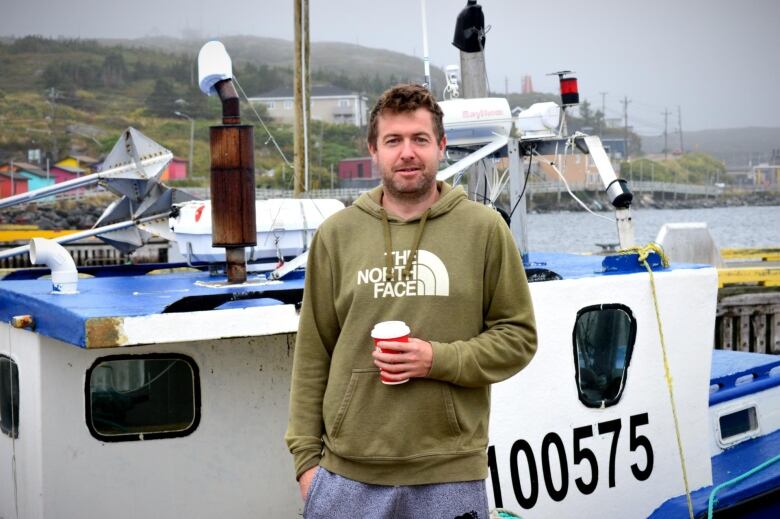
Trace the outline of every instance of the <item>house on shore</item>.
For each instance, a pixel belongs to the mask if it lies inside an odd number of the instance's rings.
[[[75,170],[84,171],[78,176],[95,172],[100,162],[99,160],[89,156],[75,154],[71,154],[66,156],[61,160],[55,163],[55,165],[64,168],[68,168],[75,171]]]
[[[24,193],[28,191],[28,179],[10,172],[0,172],[0,198],[3,198]]]
[[[32,191],[50,186],[56,183],[54,176],[33,164],[25,162],[18,162],[14,161],[13,163],[9,162],[0,164],[0,172],[10,173],[12,169],[14,174],[28,179],[27,190]]]
[[[368,98],[360,93],[329,85],[319,86],[311,86],[311,119],[333,124],[347,124],[359,127],[366,127],[368,116]],[[252,104],[265,104],[269,116],[277,121],[290,124],[294,123],[294,95],[292,87],[281,87],[249,99]]]

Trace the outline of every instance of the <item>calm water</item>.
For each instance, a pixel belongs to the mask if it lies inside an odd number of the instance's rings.
[[[762,206],[758,207],[738,207],[698,209],[632,209],[637,244],[643,245],[654,240],[663,223],[686,222],[706,222],[718,247],[780,247],[780,206]],[[616,224],[583,212],[566,212],[562,213],[530,214],[528,224],[529,245],[530,251],[547,252],[595,252],[600,250],[595,243],[618,243]],[[599,214],[613,218],[615,213],[603,212]]]

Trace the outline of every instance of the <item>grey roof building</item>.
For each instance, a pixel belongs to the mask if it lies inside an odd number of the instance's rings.
[[[367,125],[367,97],[362,94],[331,85],[311,86],[311,119],[336,124],[348,124],[360,127]],[[257,96],[248,98],[251,103],[263,103],[267,108],[268,114],[276,120],[292,124],[294,120],[294,96],[292,87],[281,87]]]

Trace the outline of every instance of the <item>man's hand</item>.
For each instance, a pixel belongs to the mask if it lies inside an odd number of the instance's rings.
[[[313,479],[319,467],[318,465],[307,470],[302,474],[299,479],[299,486],[302,500],[305,502]]]
[[[433,355],[432,347],[430,343],[417,338],[409,338],[408,342],[380,341],[373,353],[374,364],[382,370],[384,378],[391,381],[400,381],[410,378],[419,377],[425,377],[430,373]],[[398,353],[386,353],[391,350]],[[381,347],[385,352],[379,351]]]

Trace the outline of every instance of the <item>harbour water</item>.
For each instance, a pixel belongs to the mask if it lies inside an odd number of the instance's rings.
[[[706,222],[718,247],[780,247],[780,206],[760,206],[756,207],[740,206],[697,209],[632,209],[637,244],[643,245],[654,240],[663,223],[684,222]],[[557,212],[559,213],[528,214],[528,238],[530,251],[547,252],[558,251],[576,253],[598,252],[600,248],[596,243],[617,243],[616,224],[586,212]],[[614,212],[599,212],[603,216],[614,219]]]

